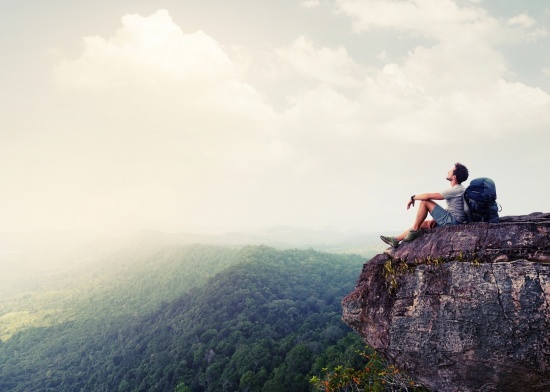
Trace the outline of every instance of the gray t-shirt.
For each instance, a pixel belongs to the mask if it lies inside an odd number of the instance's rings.
[[[458,184],[439,193],[446,199],[447,206],[446,210],[454,217],[457,222],[462,223],[467,220],[466,214],[464,210],[463,198],[463,194],[465,190],[464,185]]]

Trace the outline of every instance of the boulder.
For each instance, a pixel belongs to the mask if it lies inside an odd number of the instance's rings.
[[[342,300],[344,322],[359,333],[367,344],[374,348],[394,365],[434,391],[550,391],[550,213],[534,213],[529,215],[505,217],[497,224],[479,223],[435,228],[424,232],[420,238],[375,256],[364,265],[355,289]]]

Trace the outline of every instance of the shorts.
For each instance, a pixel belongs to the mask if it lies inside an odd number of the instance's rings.
[[[458,224],[458,223],[454,217],[446,210],[440,206],[441,205],[436,204],[432,211],[431,210],[430,214],[434,219],[439,226],[450,225],[454,225]]]

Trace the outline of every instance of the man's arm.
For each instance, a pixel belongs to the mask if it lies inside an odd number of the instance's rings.
[[[414,202],[417,200],[442,200],[445,198],[440,194],[442,193],[422,193],[424,194],[412,195],[407,204],[407,209],[408,209],[412,206],[414,206]]]
[[[442,200],[444,199],[443,195],[440,194],[442,193],[422,193],[424,194],[415,195],[414,200]]]

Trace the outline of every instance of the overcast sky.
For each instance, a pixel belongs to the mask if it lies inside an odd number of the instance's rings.
[[[129,231],[149,228],[171,232],[260,228],[278,225],[368,231],[402,229],[411,225],[414,213],[405,209],[409,195],[446,189],[445,175],[457,160],[470,168],[470,179],[487,175],[495,180],[503,216],[549,210],[550,128],[550,3],[546,0],[293,0],[116,1],[22,0],[2,3],[0,18],[1,69],[0,82],[0,231],[81,230]]]

